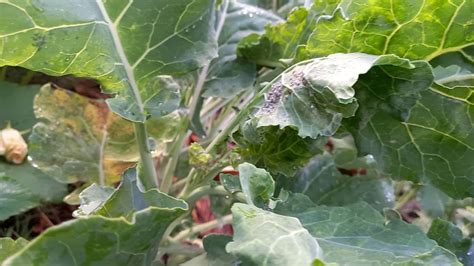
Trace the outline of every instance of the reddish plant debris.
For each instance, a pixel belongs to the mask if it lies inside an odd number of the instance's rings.
[[[416,200],[414,199],[409,201],[398,210],[403,220],[409,223],[413,222],[416,219],[420,217],[417,213],[421,211],[421,204]]]
[[[216,219],[215,215],[211,209],[211,201],[209,197],[204,197],[196,202],[195,206],[192,212],[192,217],[195,223],[200,224],[208,222]],[[229,223],[220,227],[217,227],[207,231],[200,233],[199,237],[202,238],[207,235],[212,233],[229,235],[233,235],[233,228]]]
[[[30,240],[34,238],[50,227],[60,224],[65,221],[73,219],[72,214],[77,207],[78,206],[73,206],[63,203],[59,203],[55,204],[47,204],[30,210],[24,213],[11,217],[4,221],[0,221],[0,237],[11,237],[15,239],[21,237]]]

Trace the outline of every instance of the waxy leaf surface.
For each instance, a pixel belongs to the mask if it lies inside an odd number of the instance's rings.
[[[384,217],[369,205],[362,202],[342,207],[335,207],[317,206],[302,194],[290,194],[288,200],[277,205],[275,212],[284,215],[292,216],[298,218],[301,223],[317,240],[324,254],[324,262],[345,265],[398,265],[402,264],[409,265],[417,264],[424,265],[460,265],[454,254],[437,245],[434,241],[430,239],[417,227],[406,223],[400,220],[393,220],[385,224]]]
[[[136,121],[144,121],[147,114],[154,114],[153,109],[159,104],[153,97],[156,88],[154,78],[158,75],[187,73],[207,63],[217,55],[217,43],[215,39],[213,10],[214,0],[179,0],[113,1],[91,1],[87,0],[69,1],[51,1],[1,1],[0,6],[0,66],[9,65],[18,66],[56,76],[69,74],[96,79],[102,84],[106,92],[117,94],[115,98],[109,99],[108,103],[113,111],[128,119]],[[143,103],[143,111],[139,106],[139,97]]]
[[[92,215],[76,219],[51,228],[46,231],[20,251],[6,261],[4,265],[67,265],[96,264],[119,265],[123,263],[137,265],[149,265],[155,260],[161,238],[167,228],[173,221],[187,210],[187,205],[184,201],[175,199],[156,190],[152,190],[142,193],[136,185],[136,169],[131,169],[124,175],[123,182],[97,212],[103,212],[104,216],[98,215]]]
[[[310,265],[316,259],[322,257],[322,252],[317,242],[300,223],[297,219],[275,214],[246,204],[236,203],[232,208],[234,232],[233,242],[227,243],[226,250],[240,259],[246,265]]]
[[[51,177],[46,175],[32,166],[28,160],[19,165],[11,164],[0,158],[0,220],[4,220],[13,215],[15,215],[46,202],[60,202],[67,192],[66,186],[57,182]],[[39,86],[22,86],[6,82],[0,81],[0,129],[3,129],[9,121],[12,127],[20,131],[28,132],[37,121],[33,113],[33,99],[39,90]],[[27,132],[22,136],[27,139]]]

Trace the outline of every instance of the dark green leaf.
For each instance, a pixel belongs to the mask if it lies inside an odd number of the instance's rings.
[[[232,193],[238,192],[242,191],[242,188],[240,182],[239,176],[230,174],[221,174],[220,177],[220,181],[226,190]]]
[[[392,184],[390,180],[378,177],[371,166],[367,165],[365,169],[366,174],[350,176],[341,174],[337,168],[333,159],[329,154],[325,154],[316,157],[296,175],[296,179],[288,179],[289,184],[288,188],[293,191],[305,194],[318,205],[341,206],[347,205],[359,201],[365,201],[378,210],[393,207],[395,197]]]
[[[251,163],[259,167],[265,168],[272,173],[279,173],[288,176],[293,176],[299,168],[303,166],[315,155],[321,153],[324,145],[326,142],[326,138],[319,138],[316,140],[309,138],[302,138],[297,135],[297,131],[289,127],[280,130],[276,127],[265,127],[257,128],[254,121],[247,121],[241,128],[241,130],[234,134],[234,139],[238,145],[238,152],[243,158],[243,160]]]
[[[217,51],[213,21],[213,9],[214,1],[210,0],[176,0],[171,3],[167,0],[153,0],[125,2],[121,1],[97,1],[81,0],[68,2],[54,1],[19,2],[14,4],[9,2],[0,2],[0,16],[3,20],[0,24],[0,66],[9,65],[18,66],[56,76],[69,74],[96,79],[100,81],[108,93],[116,93],[118,97],[107,100],[112,110],[131,120],[144,121],[146,115],[138,108],[139,96],[143,100],[145,112],[153,114],[161,101],[154,96],[157,90],[155,79],[157,75],[175,74],[184,73],[198,68],[216,57]]]
[[[375,1],[357,0],[353,1],[341,1],[341,6],[332,18],[319,21],[317,28],[309,38],[307,48],[307,57],[322,56],[339,52],[360,52],[372,54],[393,54],[411,59],[425,59],[430,60],[445,53],[459,50],[474,42],[474,32],[472,28],[472,11],[474,7],[473,1],[458,0],[454,1],[435,0],[425,1],[419,0],[399,2],[395,3],[387,0]]]
[[[299,136],[314,138],[333,135],[339,127],[343,117],[349,117],[353,116],[358,106],[357,100],[366,105],[363,107],[372,112],[377,112],[376,107],[391,113],[395,116],[404,117],[415,103],[421,91],[426,90],[433,80],[431,69],[427,63],[421,62],[413,62],[391,55],[378,56],[356,53],[352,54],[334,54],[327,57],[314,59],[297,64],[284,72],[278,79],[273,82],[271,90],[267,93],[264,105],[258,109],[255,115],[258,122],[258,127],[264,126],[277,125],[281,128],[289,126],[297,129]],[[378,100],[371,98],[372,102],[364,101],[368,97],[359,93],[356,101],[355,95],[357,91],[369,87],[375,94]]]
[[[182,265],[184,266],[230,266],[237,265],[237,258],[226,252],[225,248],[228,243],[232,241],[232,236],[213,234],[205,236],[203,240],[203,245],[206,252],[205,253],[186,263]]]
[[[465,239],[460,229],[450,222],[439,219],[435,219],[432,224],[427,234],[428,237],[434,240],[441,246],[451,251],[456,254],[461,262],[465,265],[474,265],[474,255],[470,250],[473,243],[472,239]]]
[[[105,215],[90,215],[50,228],[19,252],[6,261],[4,265],[83,265],[88,264],[119,265],[123,264],[132,265],[150,265],[155,259],[160,241],[167,227],[187,210],[187,205],[184,201],[175,199],[156,190],[152,190],[142,193],[136,186],[136,171],[132,169],[125,174],[123,182],[119,188],[115,191],[96,213]]]
[[[474,125],[471,120],[474,115],[473,101],[472,97],[474,88],[466,87],[456,87],[451,89],[434,83],[429,90],[422,92],[420,101],[418,101],[405,119],[397,118],[384,111],[384,102],[377,103],[376,99],[380,99],[380,92],[385,91],[385,87],[365,86],[358,88],[356,96],[361,105],[355,119],[351,119],[348,125],[354,136],[360,152],[364,154],[373,154],[381,170],[395,178],[401,178],[416,181],[427,180],[448,195],[454,198],[462,198],[474,195],[474,166],[471,161],[474,156]],[[397,99],[397,95],[392,93],[393,101],[400,102],[405,100]]]
[[[267,206],[269,201],[272,197],[275,189],[275,183],[271,175],[264,169],[258,168],[251,164],[247,163],[244,163],[239,165],[238,169],[239,173],[240,183],[244,194],[249,204],[254,205],[261,207]]]
[[[295,57],[298,50],[305,46],[309,36],[315,28],[317,23],[322,16],[326,16],[332,14],[340,0],[316,0],[309,10],[303,7],[296,8],[289,14],[286,22],[271,26],[266,26],[266,31],[263,35],[253,34],[245,38],[239,43],[238,52],[243,57],[262,65],[274,67],[277,66],[283,66],[279,59],[286,59]]]

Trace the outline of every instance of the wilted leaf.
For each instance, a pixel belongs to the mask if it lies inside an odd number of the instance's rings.
[[[57,182],[52,178],[31,166],[30,162],[26,161],[20,165],[14,165],[5,161],[0,158],[0,220],[4,220],[13,215],[15,215],[46,202],[60,202],[67,192],[66,186]],[[29,131],[36,121],[33,112],[33,98],[40,88],[37,86],[22,86],[0,81],[0,127],[3,128],[8,120],[16,128],[21,131]]]
[[[421,98],[416,104],[405,119],[398,119],[383,110],[384,103],[377,103],[375,99],[379,99],[376,86],[358,88],[356,96],[362,105],[355,118],[350,120],[347,125],[353,134],[361,154],[372,154],[376,160],[380,169],[394,178],[400,178],[415,181],[427,180],[448,195],[454,198],[461,198],[474,196],[474,166],[471,161],[474,156],[474,126],[472,119],[474,112],[472,96],[474,88],[466,87],[456,87],[451,89],[434,83],[431,88],[421,94]],[[393,101],[402,101],[396,95],[392,94]],[[374,105],[374,109],[370,110],[370,105]]]
[[[116,93],[117,97],[107,100],[112,110],[131,120],[144,121],[147,114],[154,114],[154,110],[160,103],[154,96],[159,87],[155,86],[155,76],[160,75],[184,73],[198,68],[207,63],[216,56],[217,48],[214,31],[212,7],[215,1],[209,0],[177,0],[172,2],[165,0],[133,1],[129,3],[113,1],[99,1],[79,0],[70,2],[61,1],[9,2],[0,2],[0,16],[2,20],[0,27],[0,66],[9,65],[18,66],[56,76],[70,74],[81,77],[87,77],[99,80],[107,93]],[[142,98],[146,114],[142,113],[138,105],[138,97]]]
[[[93,100],[59,89],[52,89],[49,85],[45,85],[35,99],[35,114],[42,122],[36,124],[29,139],[32,162],[41,170],[61,182],[68,183],[79,181],[86,181],[105,182],[102,184],[109,184],[118,181],[123,171],[138,159],[138,151],[136,146],[134,129],[130,122],[110,112],[103,102]]]
[[[351,54],[334,54],[327,57],[313,59],[296,65],[285,71],[272,85],[271,90],[267,93],[264,105],[255,114],[259,127],[277,125],[281,128],[289,126],[297,129],[299,136],[315,138],[319,136],[332,136],[339,127],[342,119],[353,116],[357,109],[359,103],[365,104],[364,108],[374,112],[376,107],[391,113],[395,116],[404,117],[419,97],[420,92],[427,90],[433,79],[429,64],[422,62],[413,62],[390,55],[376,56],[357,53]],[[357,101],[355,97],[356,91],[368,86],[379,99],[372,102],[365,101],[364,95],[358,94]]]
[[[459,265],[455,256],[431,240],[418,228],[414,225],[407,224],[400,220],[393,220],[385,224],[384,218],[381,214],[366,203],[361,202],[343,207],[336,207],[316,206],[305,196],[301,194],[290,194],[289,199],[285,202],[278,204],[275,212],[284,215],[288,215],[298,218],[303,226],[315,237],[324,253],[324,262],[342,265],[397,265],[402,264],[411,265],[415,264],[426,265]]]
[[[322,252],[316,240],[302,227],[300,222],[296,218],[279,215],[248,205],[237,203],[232,208],[234,232],[233,242],[227,243],[226,250],[240,259],[244,265],[310,265],[314,259],[322,257]]]

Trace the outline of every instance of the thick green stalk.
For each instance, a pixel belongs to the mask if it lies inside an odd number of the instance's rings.
[[[160,186],[160,191],[165,192],[163,193],[168,193],[172,184],[174,173],[176,169],[181,151],[181,148],[183,145],[187,135],[187,127],[181,131],[177,139],[173,143],[169,152],[171,155],[166,163],[166,164],[162,180]]]
[[[139,149],[141,166],[144,174],[144,176],[140,176],[140,180],[145,188],[146,189],[158,188],[157,177],[153,158],[152,158],[150,145],[147,136],[145,124],[139,122],[135,122],[134,125],[135,127],[136,139]]]
[[[128,60],[123,47],[118,33],[104,5],[103,1],[97,1],[97,4],[108,26],[112,36],[116,50],[125,70],[131,89],[133,96],[140,111],[143,116],[145,115],[145,109],[138,85],[137,85],[133,69]],[[139,148],[141,165],[144,175],[141,181],[146,189],[157,188],[157,177],[152,156],[145,125],[144,122],[134,122],[135,132],[137,143]]]
[[[162,181],[160,186],[160,190],[165,193],[168,193],[170,188],[172,184],[172,180],[179,157],[184,140],[188,133],[187,126],[183,131],[179,133],[177,139],[176,137],[175,143],[172,147],[169,152],[170,156],[166,166]],[[186,125],[189,124],[196,111],[199,100],[201,96],[208,73],[210,64],[206,64],[201,70],[198,77],[189,106],[188,118],[186,121]],[[224,0],[222,3],[222,15],[219,19],[216,29],[216,39],[218,39],[221,32],[224,24],[227,11],[229,4],[229,0]]]

